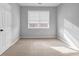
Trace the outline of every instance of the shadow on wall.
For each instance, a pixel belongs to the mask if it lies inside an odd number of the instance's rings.
[[[64,38],[66,42],[69,46],[70,47],[74,49],[79,50],[79,46],[78,41],[79,43],[78,38],[79,40],[79,28],[75,25],[70,22],[66,19],[64,19]]]

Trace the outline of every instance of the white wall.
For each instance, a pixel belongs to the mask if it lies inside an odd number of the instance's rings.
[[[20,27],[21,31],[20,32],[21,38],[56,38],[56,34],[57,36],[56,31],[56,27],[57,13],[57,8],[55,7],[33,7],[29,6],[25,7],[26,6],[20,8],[21,16],[21,29]],[[45,10],[49,10],[50,12],[50,19],[49,22],[50,20],[49,27],[51,28],[47,29],[28,29],[28,9],[31,10],[41,10],[39,11]]]
[[[72,48],[76,49],[77,51],[77,47],[79,51],[79,4],[77,3],[64,3],[66,4],[61,4],[58,8],[58,37],[62,38],[64,38],[60,40],[62,40],[66,43]]]
[[[12,38],[13,40],[11,41],[16,41],[14,40],[21,38],[19,37],[20,33],[20,7],[16,4],[12,4],[14,3],[10,4],[11,5],[12,17]]]

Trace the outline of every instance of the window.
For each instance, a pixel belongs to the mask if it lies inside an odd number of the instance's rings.
[[[46,10],[42,11],[38,11],[32,10],[34,11],[30,10],[28,12],[28,27],[29,29],[36,28],[49,28],[49,11]]]

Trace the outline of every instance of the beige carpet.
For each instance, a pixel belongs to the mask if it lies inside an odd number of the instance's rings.
[[[79,52],[71,49],[67,47],[66,46],[63,42],[57,39],[20,39],[18,42],[11,47],[5,52],[0,56],[75,56],[79,55]]]

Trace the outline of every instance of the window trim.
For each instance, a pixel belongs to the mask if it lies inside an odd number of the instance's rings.
[[[39,11],[37,12],[45,11],[43,12],[47,11],[49,16],[47,17],[49,18],[47,24],[49,25],[46,27],[38,27],[40,26],[36,27],[30,27],[29,24],[29,17],[28,20],[28,29],[49,29],[50,27],[50,11],[48,10],[28,10],[28,18],[29,16],[29,12],[32,11]],[[39,24],[39,23],[38,22],[38,24]],[[44,24],[44,23],[43,22],[43,24]]]

